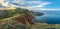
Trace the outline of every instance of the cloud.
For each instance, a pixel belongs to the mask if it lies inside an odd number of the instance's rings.
[[[21,8],[25,8],[30,10],[39,10],[44,7],[45,5],[50,4],[50,2],[37,1],[37,0],[33,0],[33,1],[25,1],[25,0],[14,0],[14,1],[12,1],[13,4],[10,4],[10,6],[14,6],[14,7],[21,7]],[[14,5],[16,2],[18,5]],[[19,6],[18,6],[19,5]]]
[[[43,3],[37,3],[40,5],[30,6],[22,6],[22,8],[26,8],[30,10],[42,10],[42,9],[45,5],[50,4],[49,2],[45,2]]]
[[[41,10],[45,10],[52,11],[60,11],[60,8],[41,8]]]
[[[47,5],[52,3],[50,2],[46,2],[39,0],[27,0],[29,1],[24,0],[0,0],[0,4],[1,2],[4,6],[9,7],[13,6],[14,7],[18,7],[27,9],[32,10],[53,10],[51,11],[55,10],[58,11],[56,10],[60,10],[58,7],[57,9],[51,8],[44,8],[46,4]],[[4,1],[4,3],[2,2]]]
[[[24,0],[8,0],[10,1],[4,0],[6,1],[5,5],[6,4],[11,7],[11,6],[16,7],[25,8],[31,10],[47,10],[49,9],[45,9],[44,6],[50,4],[50,2],[44,2],[40,0],[32,0],[28,1]],[[16,4],[18,5],[15,5]]]
[[[6,6],[5,2],[4,4],[3,1],[4,0],[0,0],[0,4],[3,4],[1,5]]]

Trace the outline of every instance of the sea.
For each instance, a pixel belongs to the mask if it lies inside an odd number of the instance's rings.
[[[45,14],[41,16],[35,16],[35,18],[34,22],[46,23],[51,24],[60,24],[60,11],[41,11]]]

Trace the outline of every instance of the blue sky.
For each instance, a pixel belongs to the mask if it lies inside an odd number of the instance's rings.
[[[60,0],[35,0],[38,1],[50,2],[51,4],[45,6],[45,8],[60,8]],[[25,0],[28,1],[33,1],[31,0]]]
[[[60,8],[60,0],[41,0],[44,1],[51,2],[51,4],[49,5],[44,6],[47,8]]]
[[[21,6],[19,7],[24,8],[32,10],[58,10],[59,12],[60,8],[60,0],[4,0],[9,3],[7,4],[10,6]]]

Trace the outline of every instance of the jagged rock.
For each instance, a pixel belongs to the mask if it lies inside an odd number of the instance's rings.
[[[45,14],[41,12],[40,12],[31,11],[29,12],[35,16],[41,16]]]
[[[36,12],[35,16],[40,16],[45,15],[41,12]]]
[[[28,25],[26,24],[31,24],[33,19],[34,19],[34,16],[31,15],[28,10],[25,10],[23,13],[25,14],[18,17],[14,18],[13,19],[23,24]]]

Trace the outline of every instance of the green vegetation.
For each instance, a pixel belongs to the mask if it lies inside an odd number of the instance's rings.
[[[28,9],[17,8],[14,10],[0,10],[0,14],[1,12],[0,17],[0,29],[26,29],[24,28],[29,29],[42,29],[53,28],[60,29],[60,24],[53,24],[41,23],[36,23],[29,25],[24,25],[20,23],[15,21],[13,18],[17,17],[22,15],[25,10],[26,10]],[[31,13],[30,16],[32,16]]]
[[[19,28],[23,29],[23,27],[26,28],[26,26],[24,27],[25,26],[21,24],[17,22],[18,23],[15,22],[13,18],[20,16],[21,16],[26,9],[17,8],[14,10],[0,10],[0,14],[1,12],[0,17],[0,29],[8,29],[8,28],[13,29],[16,27],[15,24],[19,24],[16,26],[20,26],[16,28],[21,29]],[[13,25],[12,26],[12,24],[13,24]],[[10,28],[10,27],[11,27],[12,28]]]
[[[26,9],[17,8],[14,10],[0,10],[0,19],[2,19],[6,18],[11,17],[16,14],[23,14],[23,11]]]

